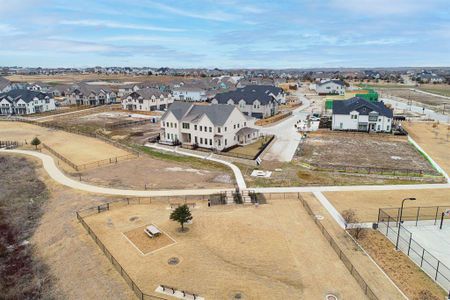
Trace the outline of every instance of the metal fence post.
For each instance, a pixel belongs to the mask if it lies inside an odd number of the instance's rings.
[[[438,259],[438,262],[436,270],[435,280],[437,280],[437,279],[439,272],[440,261]]]
[[[424,266],[423,265],[423,263],[424,257],[425,249],[423,248],[421,259],[420,267]]]
[[[439,206],[438,205],[436,209],[435,218],[434,225],[436,225],[438,214],[439,210]]]
[[[421,207],[418,207],[416,218],[416,227],[418,224],[418,222],[420,210]]]
[[[412,238],[412,233],[410,236],[408,247],[407,255],[409,256],[410,255],[410,251]]]

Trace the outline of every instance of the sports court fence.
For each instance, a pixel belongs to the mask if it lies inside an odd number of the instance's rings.
[[[360,286],[368,298],[372,300],[376,300],[379,299],[375,294],[368,284],[360,274],[350,260],[341,249],[337,242],[333,238],[328,232],[322,224],[319,219],[317,219],[314,213],[309,205],[299,193],[298,198],[307,212],[311,217],[322,233],[325,238],[329,243],[340,259]]]
[[[428,275],[445,290],[450,291],[450,268],[440,261],[416,241],[414,240],[411,232],[403,226],[403,221],[409,221],[418,225],[418,221],[433,221],[437,227],[439,221],[436,214],[445,209],[443,206],[438,207],[422,207],[404,208],[402,215],[402,222],[399,222],[400,210],[396,208],[380,209],[378,219],[378,230],[383,234],[404,253]]]

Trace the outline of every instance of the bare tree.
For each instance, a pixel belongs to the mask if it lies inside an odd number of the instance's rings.
[[[349,209],[344,211],[341,214],[346,224],[346,227],[349,233],[357,240],[362,238],[365,236],[366,232],[363,227],[361,227],[360,221],[355,212],[353,209]],[[351,227],[349,227],[349,224],[351,224]]]

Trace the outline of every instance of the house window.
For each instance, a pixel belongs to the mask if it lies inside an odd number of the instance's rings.
[[[212,127],[209,127],[209,131],[211,134],[212,131]]]
[[[224,127],[224,131],[226,132],[227,131],[227,127]]]
[[[201,126],[200,126],[199,129],[201,132],[203,127]]]
[[[221,127],[218,127],[217,129],[218,133],[221,133]]]
[[[390,127],[391,126],[387,125],[386,130],[389,131],[390,131]]]
[[[203,138],[200,138],[200,144],[203,144]]]
[[[198,140],[196,135],[194,139],[195,139],[195,144],[198,144]]]
[[[174,123],[174,127],[177,128],[177,123]]]
[[[340,125],[340,129],[344,128],[343,127],[343,123],[341,121]]]
[[[379,124],[377,127],[377,131],[380,131],[381,130],[381,126]]]
[[[209,140],[210,144],[209,142],[210,146],[212,146],[212,139]]]
[[[190,128],[190,124],[188,123],[182,123],[182,128],[185,129],[189,129]]]
[[[197,131],[197,125],[194,125],[194,130]]]

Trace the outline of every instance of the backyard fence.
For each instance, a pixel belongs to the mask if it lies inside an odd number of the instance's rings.
[[[438,176],[440,174],[436,172],[426,172],[420,169],[393,168],[370,167],[368,166],[340,165],[335,165],[312,163],[308,163],[314,170],[323,171],[328,171],[350,173],[369,174],[380,175],[403,176],[407,176],[414,177],[428,175],[434,175]]]
[[[0,140],[0,148],[4,148],[11,149],[16,148],[22,145],[23,145],[23,143],[16,141],[6,141]]]
[[[76,164],[68,159],[58,152],[49,146],[43,143],[42,147],[71,167],[76,171],[85,170],[91,167],[98,167],[110,164],[114,164],[120,161],[131,159],[137,157],[133,154],[129,154],[121,156],[113,157],[107,159],[96,161],[91,162],[83,164]]]
[[[337,242],[333,238],[328,232],[322,224],[319,219],[317,219],[314,213],[309,205],[299,193],[298,198],[307,212],[311,217],[322,233],[325,238],[329,243],[340,259],[360,286],[367,297],[372,300],[376,300],[379,299],[375,294],[368,284],[353,265],[350,260],[341,249]]]
[[[450,268],[443,263],[413,239],[412,233],[403,226],[403,221],[409,221],[417,225],[419,221],[434,221],[435,225],[437,221],[436,213],[440,212],[445,207],[424,207],[420,208],[404,208],[402,215],[402,222],[399,222],[400,209],[380,209],[378,219],[378,230],[388,238],[394,245],[398,245],[398,249],[410,257],[411,260],[415,263],[428,275],[444,289],[450,290]]]
[[[42,142],[42,147],[58,158],[71,167],[76,170],[78,170],[78,166],[74,163],[68,159],[64,157],[64,156],[53,149],[47,145],[43,143]]]
[[[20,117],[14,118],[8,118],[3,121],[10,121],[21,122],[30,124],[46,128],[57,130],[61,130],[70,133],[81,135],[98,139],[110,144],[116,147],[132,153],[139,157],[140,152],[130,147],[118,142],[101,135],[94,133],[82,131],[71,127],[65,126],[51,122],[40,122]]]

